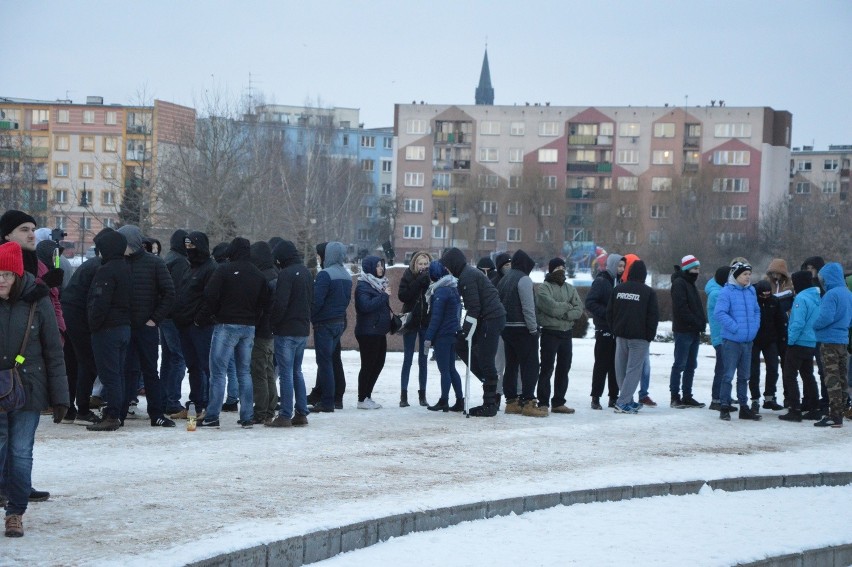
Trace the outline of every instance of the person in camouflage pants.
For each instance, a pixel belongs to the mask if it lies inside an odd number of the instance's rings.
[[[846,348],[848,343],[849,329],[852,324],[852,293],[846,287],[843,277],[843,271],[840,263],[832,262],[825,265],[819,272],[818,276],[826,292],[820,303],[819,314],[814,324],[815,337],[819,343],[824,367],[825,385],[829,395],[830,409],[828,415],[814,425],[820,427],[842,427],[845,405],[845,396],[847,368]]]

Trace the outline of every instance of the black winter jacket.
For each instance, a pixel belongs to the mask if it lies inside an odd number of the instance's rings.
[[[457,248],[452,248],[442,255],[441,261],[454,276],[458,278],[458,288],[462,298],[467,315],[479,320],[497,319],[506,316],[506,311],[501,302],[496,288],[483,272],[467,264],[464,254]]]
[[[217,266],[210,254],[208,237],[202,232],[194,231],[187,236],[196,248],[188,251],[190,268],[179,283],[176,292],[176,302],[172,315],[175,324],[180,328],[184,328],[194,324],[201,326],[213,325],[213,319],[204,296],[204,290]]]
[[[424,329],[428,328],[430,319],[429,307],[425,297],[426,291],[431,283],[429,277],[428,270],[421,274],[415,274],[410,267],[405,270],[399,284],[398,298],[403,304],[403,313],[412,313],[412,320],[409,324],[411,329]]]
[[[672,328],[673,332],[688,333],[700,333],[705,331],[707,321],[705,310],[700,298],[695,282],[698,274],[692,274],[682,271],[679,266],[675,266],[675,271],[671,277],[671,294],[673,317]]]
[[[189,234],[185,231],[181,229],[174,232],[170,240],[170,249],[167,253],[164,258],[167,268],[172,277],[174,287],[176,291],[190,269],[190,264],[187,258],[185,243],[185,239]]]
[[[258,241],[251,244],[250,249],[250,257],[252,262],[261,272],[266,279],[268,291],[268,297],[270,301],[274,292],[277,280],[278,272],[274,265],[273,255],[268,243],[264,241]],[[259,320],[255,330],[255,337],[263,339],[273,339],[273,334],[270,323],[270,314],[269,307],[272,305],[268,302]]]
[[[773,343],[781,343],[786,342],[787,334],[787,318],[782,306],[778,298],[770,294],[768,298],[763,298],[760,293],[761,289],[765,287],[767,291],[771,291],[767,281],[763,280],[754,285],[757,292],[757,299],[761,314],[760,326],[757,334],[754,340],[754,347],[761,347],[767,346]]]
[[[217,324],[228,324],[256,326],[268,302],[269,293],[266,279],[250,260],[250,246],[248,240],[239,237],[234,239],[228,249],[227,256],[231,261],[218,266],[209,281],[205,290],[205,299]]]
[[[654,290],[644,283],[647,274],[647,270],[643,261],[638,260],[633,263],[628,276],[628,281],[618,285],[614,289],[607,308],[607,320],[615,336],[619,338],[632,339],[642,339],[650,342],[655,338],[659,317],[657,298]]]
[[[91,285],[88,298],[88,323],[92,333],[105,329],[130,325],[131,279],[130,270],[124,255],[127,244],[125,237],[117,232],[106,234],[101,240],[99,246],[102,256],[102,263],[96,273]]]
[[[310,332],[311,307],[313,303],[313,279],[310,271],[303,263],[301,256],[292,242],[284,240],[278,243],[274,250],[275,261],[280,270],[278,274],[270,314],[270,322],[273,333],[278,336],[308,336]]]
[[[611,327],[607,320],[607,308],[615,285],[615,281],[611,273],[605,270],[599,273],[594,280],[587,295],[585,302],[585,309],[591,313],[593,318],[593,322],[596,330],[607,331],[612,331]]]
[[[75,270],[67,287],[63,289],[61,297],[62,308],[66,318],[73,318],[77,321],[84,321],[88,319],[86,314],[89,291],[96,273],[102,263],[101,258],[98,256],[85,261]]]

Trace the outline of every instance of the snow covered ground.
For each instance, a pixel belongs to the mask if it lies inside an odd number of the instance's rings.
[[[593,339],[575,339],[568,403],[578,413],[541,419],[504,415],[485,420],[398,406],[401,353],[391,353],[372,397],[386,407],[377,411],[355,410],[359,353],[347,350],[343,355],[348,384],[344,411],[310,416],[307,428],[241,430],[235,414],[223,414],[221,430],[188,432],[183,428],[151,428],[146,420],[129,420],[120,432],[93,434],[76,425],[55,425],[45,416],[37,433],[33,485],[53,493],[49,502],[32,504],[24,518],[26,537],[3,542],[0,565],[180,565],[231,550],[385,515],[508,497],[598,487],[740,476],[852,471],[852,427],[824,430],[805,423],[784,423],[765,410],[763,422],[719,421],[717,411],[670,409],[666,403],[630,416],[590,410],[588,398],[593,357]],[[851,488],[804,488],[728,494],[705,487],[703,494],[561,507],[515,517],[494,519],[401,538],[330,560],[330,564],[458,565],[487,560],[494,564],[613,564],[617,563],[723,565],[831,544],[852,542],[846,521]],[[666,402],[673,344],[653,343],[651,397]],[[702,345],[694,389],[697,399],[708,403],[715,351]],[[431,363],[427,398],[434,403],[439,391],[437,368]],[[316,369],[311,351],[305,356],[305,373],[312,384]],[[416,400],[416,371],[408,388]]]

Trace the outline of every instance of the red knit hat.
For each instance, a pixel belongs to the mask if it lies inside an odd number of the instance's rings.
[[[23,277],[24,269],[23,265],[22,250],[20,246],[17,242],[8,242],[0,245],[0,271],[9,271],[14,273],[19,277]]]

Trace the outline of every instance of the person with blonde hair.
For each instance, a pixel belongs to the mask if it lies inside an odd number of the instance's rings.
[[[403,330],[403,363],[401,371],[401,382],[400,407],[408,407],[408,387],[410,372],[414,355],[415,345],[419,343],[418,356],[418,401],[421,406],[428,406],[425,395],[427,379],[428,359],[428,351],[425,347],[425,335],[430,321],[428,301],[425,296],[427,290],[431,284],[429,273],[429,266],[432,259],[431,255],[424,251],[418,251],[412,256],[408,267],[403,274],[399,285],[398,298],[403,304],[403,313],[410,313],[410,319]]]

